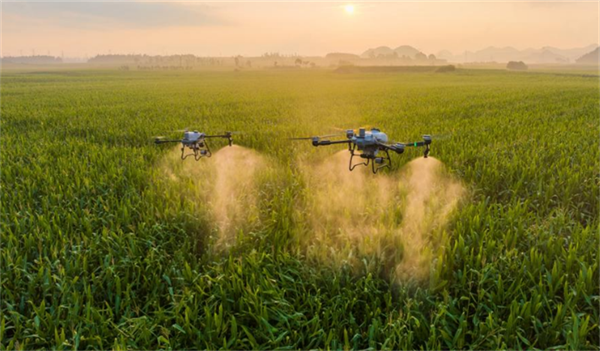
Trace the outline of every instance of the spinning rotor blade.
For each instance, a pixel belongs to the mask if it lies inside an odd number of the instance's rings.
[[[226,131],[221,134],[216,134],[206,135],[203,137],[208,138],[213,138],[224,137],[222,138],[230,137],[234,135],[240,135],[244,133],[237,131],[232,132],[228,131]]]
[[[452,133],[445,133],[443,134],[434,134],[430,135],[431,139],[434,140],[447,140],[451,138],[452,137]]]
[[[446,140],[451,138],[453,134],[451,133],[445,133],[443,134],[427,134],[431,140]],[[406,142],[401,142],[400,143],[408,144],[411,142],[405,143]]]
[[[417,141],[412,141],[408,142],[404,141],[390,141],[387,143],[392,145],[396,144],[403,144],[406,146],[422,146],[426,144],[425,140],[428,140],[430,145],[432,140],[441,140],[436,135],[432,135],[426,134],[422,136],[421,140]],[[444,138],[446,138],[450,136],[444,133]]]
[[[399,141],[388,141],[387,145],[388,144],[390,145],[401,144],[405,145],[409,144],[409,142]]]
[[[307,137],[303,137],[289,138],[289,140],[312,140],[316,138],[319,139],[327,138],[332,137],[341,136],[344,134],[340,133],[336,133],[334,134],[325,135],[319,136]]]
[[[328,138],[332,137],[341,136],[345,134],[346,133],[337,133],[333,134],[330,134],[326,135],[318,136],[318,138]]]

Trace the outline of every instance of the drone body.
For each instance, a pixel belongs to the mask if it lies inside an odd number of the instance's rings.
[[[178,140],[166,140],[161,137],[156,137],[155,142],[157,144],[179,142],[182,144],[181,151],[181,159],[183,160],[192,155],[196,161],[203,157],[211,157],[212,153],[206,139],[211,138],[227,138],[230,146],[232,146],[233,139],[232,136],[232,132],[226,132],[222,135],[209,135],[196,131],[189,131],[185,129],[183,138]],[[188,154],[185,153],[186,148],[192,150]]]
[[[312,143],[314,147],[336,144],[347,144],[351,155],[349,163],[349,170],[353,171],[357,166],[362,165],[367,166],[371,163],[373,173],[377,173],[379,169],[391,166],[391,159],[389,153],[391,151],[402,154],[406,147],[416,147],[425,146],[424,155],[426,159],[430,151],[429,146],[431,143],[431,138],[428,134],[423,136],[423,141],[408,143],[389,143],[387,135],[376,128],[372,128],[369,132],[364,128],[360,128],[356,134],[353,129],[346,130],[346,140],[322,140],[321,137],[311,137]],[[354,163],[354,157],[359,157],[367,161]],[[296,138],[299,139],[308,139],[306,138]]]

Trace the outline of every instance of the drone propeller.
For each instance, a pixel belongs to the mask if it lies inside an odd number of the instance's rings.
[[[434,134],[430,135],[431,139],[434,140],[446,140],[451,138],[452,137],[452,133],[445,133],[443,134]]]
[[[445,133],[441,134],[426,134],[422,136],[428,135],[430,139],[435,140],[446,140],[452,138],[452,137],[454,133]]]
[[[160,143],[161,142],[168,139],[166,136],[156,136],[154,137],[151,138],[157,143]]]
[[[174,132],[182,133],[184,132],[195,131],[199,131],[199,129],[185,128],[186,129],[182,129],[174,130]],[[235,135],[243,134],[243,132],[237,131],[226,131],[222,133],[224,134]]]
[[[163,136],[157,136],[155,137],[154,138],[154,142],[155,144],[172,143],[177,142],[181,142],[181,140],[177,139],[172,139],[174,140],[169,139],[165,139],[167,138]]]
[[[316,138],[319,139],[332,137],[344,135],[341,133],[336,133],[334,134],[325,135],[319,136],[307,137],[303,137],[289,138],[289,140],[312,140]]]

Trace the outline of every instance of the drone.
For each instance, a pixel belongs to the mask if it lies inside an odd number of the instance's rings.
[[[229,146],[232,146],[233,138],[232,139],[233,132],[226,132],[221,135],[209,135],[196,131],[188,131],[187,128],[184,132],[183,139],[164,139],[164,137],[155,137],[155,144],[172,143],[182,143],[181,152],[181,159],[184,160],[192,155],[196,161],[203,157],[211,157],[212,153],[206,139],[213,138],[227,138]],[[186,154],[186,148],[192,150]]]
[[[364,128],[360,128],[357,135],[356,130],[350,129],[345,131],[346,140],[326,140],[322,139],[341,135],[335,134],[323,136],[317,136],[305,138],[292,138],[292,140],[312,140],[312,145],[316,147],[337,144],[347,144],[350,152],[349,170],[352,171],[358,166],[362,165],[367,166],[371,163],[373,173],[377,173],[382,168],[391,167],[392,163],[389,152],[403,153],[406,147],[425,147],[424,152],[424,158],[427,158],[430,150],[430,146],[432,139],[430,135],[424,135],[422,141],[406,143],[392,142],[388,142],[388,136],[375,127],[368,131]],[[359,157],[365,161],[354,163],[354,157]]]

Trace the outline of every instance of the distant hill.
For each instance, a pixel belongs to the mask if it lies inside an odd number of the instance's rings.
[[[442,50],[438,52],[436,56],[441,59],[450,59],[454,56],[453,55],[450,51],[446,50]]]
[[[522,58],[524,61],[538,63],[567,63],[571,60],[569,58],[563,55],[557,53],[553,51],[545,49],[540,50],[542,51],[536,51]]]
[[[383,57],[390,56],[394,56],[395,52],[395,51],[390,48],[386,46],[382,46],[375,48],[366,50],[362,55],[361,53],[360,57],[365,58],[375,58],[383,56]]]
[[[414,58],[416,54],[420,53],[420,51],[413,47],[408,45],[402,45],[393,50],[397,53],[398,57],[406,56],[412,58]]]
[[[520,52],[520,51],[512,47],[504,47],[500,48],[491,46],[481,50],[473,52],[466,52],[466,60],[473,62],[507,62],[513,60],[521,60],[523,55]]]
[[[593,50],[598,46],[595,44],[577,48],[563,49],[547,46],[538,49],[532,48],[521,50],[509,46],[505,47],[495,47],[491,46],[481,50],[475,51],[467,51],[461,54],[451,55],[448,51],[443,50],[438,53],[438,57],[446,59],[451,62],[494,62],[503,63],[511,61],[523,61],[527,63],[566,63],[573,62],[584,54]]]
[[[582,64],[598,64],[600,63],[600,59],[599,54],[600,47],[596,47],[596,49],[582,56],[576,60],[577,63]]]
[[[543,47],[542,50],[546,50],[556,54],[562,56],[566,57],[573,61],[579,58],[583,55],[592,51],[597,48],[597,44],[592,44],[587,46],[578,48],[564,49],[557,48],[548,46]]]

